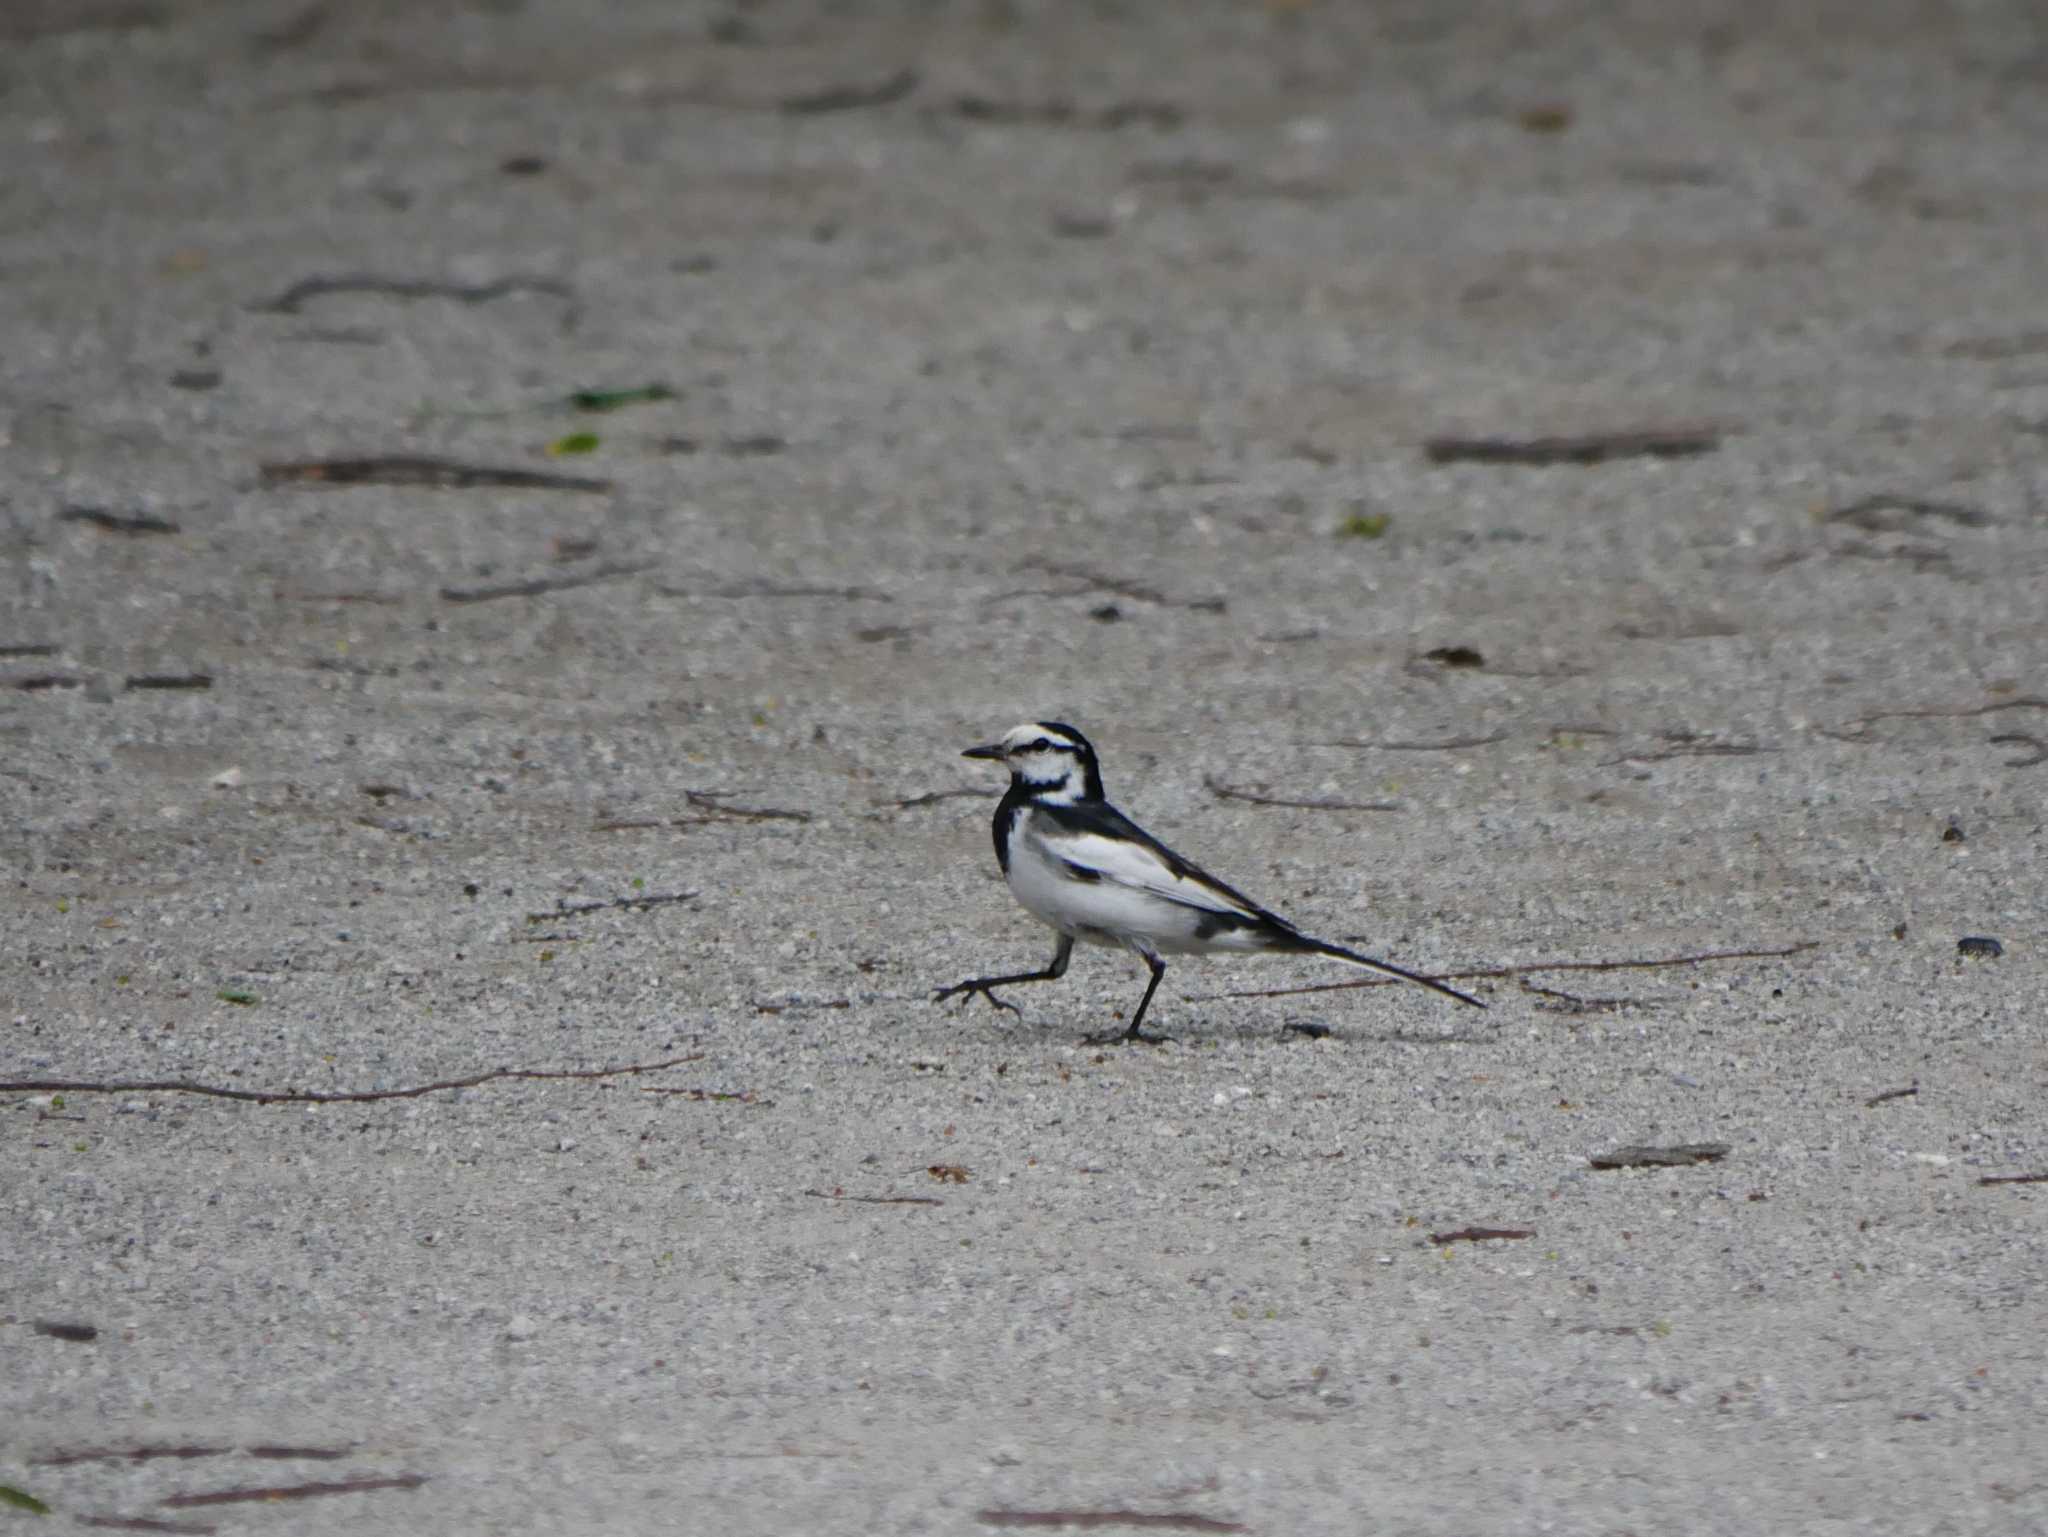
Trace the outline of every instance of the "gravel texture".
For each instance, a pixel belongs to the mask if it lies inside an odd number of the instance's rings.
[[[17,0],[0,12],[0,1476],[63,1516],[306,1533],[704,1531],[742,1534],[1105,1528],[1270,1533],[2047,1531],[2048,23],[2028,4],[244,4]],[[986,833],[995,776],[956,754],[1025,717],[1080,725],[1133,816],[1311,930],[1480,990],[1485,1014],[1310,962],[1176,964],[1147,1020],[1180,1038],[1164,1049],[1088,1049],[1142,991],[1136,962],[1103,952],[1018,992],[1023,1019],[929,993],[1051,949],[997,880]],[[1598,1171],[1617,1149],[1725,1144],[1707,1162]],[[412,1096],[263,1104],[163,1086]]]

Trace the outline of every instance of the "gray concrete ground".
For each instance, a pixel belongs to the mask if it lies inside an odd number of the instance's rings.
[[[0,13],[0,647],[3,1079],[384,1092],[492,1071],[672,1066],[309,1107],[138,1087],[0,1096],[0,1479],[58,1512],[232,1532],[976,1532],[1055,1521],[1245,1532],[2011,1532],[2048,1529],[2042,1186],[1984,1179],[2047,1172],[2042,798],[2048,762],[2048,23],[2028,0],[1981,4],[568,5],[15,0]],[[1082,725],[1132,814],[1310,928],[1446,974],[1493,968],[1483,1015],[1408,988],[1238,996],[1353,977],[1312,963],[1176,965],[1155,1008],[1165,1049],[1078,1047],[1137,1001],[1141,968],[1099,951],[1011,1015],[929,1003],[931,988],[1049,952],[996,879],[971,742],[1045,714]],[[1431,458],[1430,439],[1695,431],[1700,452],[1538,466]],[[262,467],[391,455],[591,478],[608,490],[445,483],[401,463],[352,486]],[[1595,1172],[1590,1154],[1712,1141],[1729,1151],[1702,1167]],[[182,1496],[370,1480],[293,1503],[165,1504]],[[660,383],[673,396],[579,412],[568,396]],[[1783,951],[1608,973],[1554,965]]]

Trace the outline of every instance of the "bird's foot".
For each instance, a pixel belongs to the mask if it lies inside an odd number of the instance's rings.
[[[994,983],[987,979],[970,979],[935,992],[932,1002],[941,1002],[956,995],[972,995],[977,992],[984,996],[991,1005],[1000,1010],[1008,1010],[1022,1017],[1022,1010],[1014,1004],[1000,998],[992,991]]]
[[[1126,1030],[1085,1037],[1080,1044],[1091,1046],[1101,1046],[1136,1043],[1152,1045],[1162,1045],[1176,1042],[1177,1038],[1168,1035],[1143,1032],[1134,1025]]]

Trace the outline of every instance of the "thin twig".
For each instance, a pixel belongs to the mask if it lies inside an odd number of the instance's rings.
[[[1936,708],[1920,708],[1878,712],[1853,718],[1835,728],[1837,732],[1851,733],[1880,721],[1908,719],[1970,718],[2017,709],[2048,710],[2048,699],[2030,696],[1973,707],[1956,709]],[[1837,740],[1857,741],[1865,738],[1851,734],[1836,736]]]
[[[730,806],[723,804],[728,792],[685,790],[685,797],[689,804],[719,816],[752,821],[781,820],[807,823],[814,819],[810,811],[767,807]]]
[[[568,285],[553,278],[509,276],[478,285],[429,280],[394,279],[371,275],[345,275],[341,276],[315,276],[299,280],[272,299],[250,306],[257,313],[298,314],[308,300],[338,294],[373,294],[406,300],[445,298],[469,305],[487,302],[518,292],[531,292],[564,299],[572,297]]]
[[[1886,1102],[1901,1098],[1917,1096],[1920,1092],[1918,1084],[1886,1091],[1867,1099],[1864,1103],[1864,1108],[1873,1108]]]
[[[1323,747],[1396,751],[1457,751],[1496,743],[1507,739],[1508,733],[1501,732],[1479,737],[1458,737],[1437,741],[1386,741],[1355,739],[1340,739],[1309,744]]]
[[[124,1461],[140,1462],[166,1458],[184,1460],[225,1455],[233,1451],[232,1446],[145,1444],[127,1448],[90,1447],[53,1452],[28,1459],[30,1466],[65,1467],[87,1462]]]
[[[1099,590],[1113,592],[1119,596],[1160,606],[1184,608],[1197,611],[1222,612],[1227,602],[1222,596],[1187,600],[1173,598],[1155,588],[1099,571],[1083,564],[1055,561],[1042,557],[1032,557],[1020,563],[1020,569],[1035,569],[1086,583],[1083,592]]]
[[[83,676],[68,674],[34,674],[5,680],[5,686],[25,692],[34,692],[83,687],[87,681]]]
[[[654,561],[637,561],[601,565],[583,572],[539,577],[499,584],[470,587],[443,586],[438,594],[446,601],[458,603],[475,603],[511,597],[532,597],[611,581],[634,575],[651,568]]]
[[[1453,1231],[1429,1234],[1429,1242],[1440,1246],[1462,1241],[1471,1242],[1524,1239],[1535,1236],[1535,1230],[1471,1227]]]
[[[1589,1162],[1595,1170],[1608,1170],[1641,1167],[1684,1167],[1720,1161],[1732,1151],[1731,1145],[1722,1143],[1708,1143],[1664,1147],[1633,1145],[1590,1157]]]
[[[1981,1177],[1978,1181],[1979,1186],[2019,1185],[2026,1184],[2048,1183],[2048,1173],[2028,1173],[2016,1175],[1988,1176]]]
[[[876,82],[830,86],[814,92],[785,98],[779,103],[781,111],[790,115],[819,115],[887,105],[902,99],[916,89],[920,79],[919,72],[913,68],[904,68]]]
[[[1991,744],[2006,745],[2023,745],[2032,749],[2029,755],[2006,760],[2005,766],[2019,768],[2036,766],[2048,761],[2048,743],[2041,738],[2026,734],[2008,733],[1993,736],[1988,739]]]
[[[1432,463],[1464,462],[1542,466],[1596,464],[1622,458],[1641,457],[1667,458],[1702,454],[1718,448],[1723,434],[1718,428],[1675,426],[1606,431],[1580,435],[1523,438],[1441,436],[1427,440],[1423,448]]]
[[[422,456],[388,455],[354,458],[266,463],[258,467],[263,485],[286,484],[313,487],[378,485],[443,489],[491,488],[553,490],[594,493],[610,492],[613,483],[608,479],[567,475],[515,467],[488,466]]]
[[[1086,1529],[1101,1527],[1134,1527],[1143,1529],[1232,1534],[1249,1531],[1245,1525],[1192,1512],[1144,1512],[1131,1509],[1084,1510],[1066,1509],[1022,1510],[987,1508],[976,1511],[975,1519],[985,1525],[1022,1528],[1071,1527]]]
[[[212,675],[203,673],[182,674],[147,674],[126,676],[123,688],[128,691],[143,691],[156,690],[169,691],[210,689],[214,681]]]
[[[1896,532],[1905,520],[1885,517],[1886,512],[1897,512],[1916,517],[1929,517],[1969,528],[1984,528],[1996,520],[1988,513],[1974,506],[1885,493],[1865,497],[1829,512],[1823,520],[1829,523],[1847,523],[1872,533]]]
[[[699,893],[695,891],[654,894],[572,904],[558,898],[557,910],[526,914],[528,924],[561,918],[612,910],[635,910],[644,911],[655,906],[676,904],[694,899]]]
[[[661,596],[677,598],[762,599],[831,598],[854,601],[894,602],[893,596],[881,590],[857,586],[840,587],[808,584],[781,584],[759,581],[752,581],[702,588],[689,588],[660,583],[654,584],[654,590]]]
[[[848,1194],[838,1190],[832,1191],[809,1189],[803,1192],[807,1196],[830,1200],[872,1204],[895,1205],[941,1206],[945,1203],[938,1198],[915,1196],[873,1196]]]
[[[1611,998],[1584,998],[1565,991],[1539,986],[1522,977],[1517,979],[1520,990],[1543,997],[1557,1000],[1563,1011],[1574,1013],[1619,1012],[1628,1009],[1652,1010],[1658,1006],[1654,1000],[1639,1000],[1625,997]]]
[[[1702,742],[1686,742],[1672,747],[1653,751],[1625,752],[1599,762],[1601,766],[1612,766],[1627,762],[1660,762],[1691,757],[1740,757],[1779,752],[1778,748],[1753,744]]]
[[[1530,963],[1515,966],[1446,972],[1441,975],[1441,980],[1505,979],[1536,973],[1557,971],[1592,972],[1665,968],[1725,960],[1782,958],[1817,949],[1819,941],[1803,941],[1783,948],[1727,950],[1653,959],[1601,961]],[[1403,985],[1396,978],[1372,978],[1287,988],[1236,991],[1209,995],[1184,995],[1184,1001],[1209,1001],[1226,998],[1274,997],[1357,988]]]
[[[1266,796],[1247,789],[1225,785],[1211,776],[1205,776],[1204,786],[1221,798],[1272,807],[1314,810],[1377,812],[1398,811],[1398,803],[1386,801],[1362,802],[1333,799],[1302,799]]]
[[[327,1482],[312,1482],[289,1486],[253,1487],[167,1496],[158,1503],[167,1508],[189,1508],[223,1504],[278,1501],[348,1493],[418,1489],[428,1481],[424,1475],[404,1474],[388,1477],[373,1477]]]
[[[110,532],[131,535],[161,534],[172,535],[180,533],[178,523],[150,514],[118,514],[98,507],[68,506],[59,511],[58,520],[62,522],[79,522]]]
[[[181,1093],[253,1103],[357,1103],[422,1097],[431,1093],[458,1090],[500,1080],[595,1080],[646,1073],[704,1059],[705,1053],[696,1053],[648,1063],[586,1070],[497,1069],[467,1077],[390,1090],[327,1092],[301,1090],[257,1091],[206,1085],[184,1080],[103,1081],[83,1080],[24,1080],[0,1081],[0,1092],[124,1093]]]

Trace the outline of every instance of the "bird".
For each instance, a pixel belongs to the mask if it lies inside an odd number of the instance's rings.
[[[1058,721],[1039,721],[1016,725],[998,741],[965,749],[962,757],[1000,762],[1010,771],[1010,784],[994,815],[993,838],[998,863],[1017,902],[1057,933],[1057,949],[1041,971],[969,979],[937,991],[933,1002],[980,993],[995,1007],[1023,1013],[994,988],[1063,978],[1076,942],[1128,949],[1149,967],[1150,981],[1126,1029],[1087,1038],[1083,1044],[1162,1043],[1172,1037],[1146,1034],[1140,1027],[1167,968],[1165,955],[1221,953],[1316,954],[1416,984],[1477,1008],[1486,1004],[1443,983],[1310,935],[1176,853],[1124,815],[1106,797],[1096,751],[1079,729]]]

